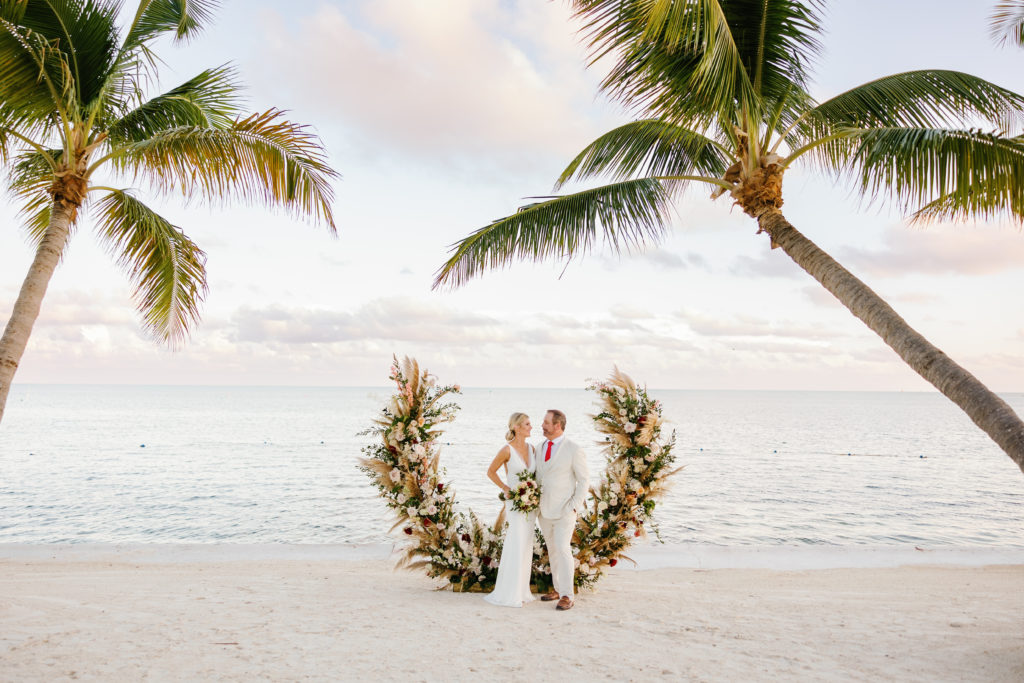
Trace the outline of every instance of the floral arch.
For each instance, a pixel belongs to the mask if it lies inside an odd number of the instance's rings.
[[[453,421],[459,407],[444,397],[460,393],[459,385],[438,385],[432,375],[420,369],[416,361],[407,357],[393,363],[390,377],[398,388],[369,429],[360,434],[377,436],[376,442],[364,447],[359,469],[367,473],[383,499],[398,517],[392,531],[400,529],[408,541],[396,567],[425,570],[429,577],[444,579],[455,591],[490,590],[494,587],[502,544],[504,511],[493,524],[484,524],[474,512],[456,511],[457,501],[439,465],[440,452],[437,444],[442,424]],[[615,566],[635,539],[646,535],[648,527],[657,534],[652,512],[667,489],[670,477],[683,468],[673,468],[675,433],[662,442],[662,405],[616,368],[608,380],[586,387],[596,393],[599,412],[592,416],[597,430],[607,436],[603,447],[607,464],[597,488],[590,487],[590,499],[580,516],[573,538],[573,554],[576,561],[575,584],[580,589],[594,586],[608,566]],[[546,550],[537,530],[533,562],[533,582],[540,591],[550,586],[550,571]]]

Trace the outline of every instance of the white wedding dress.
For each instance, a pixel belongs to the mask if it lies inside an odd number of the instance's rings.
[[[533,511],[529,515],[513,510],[510,502],[506,501],[506,517],[507,523],[496,583],[493,591],[483,597],[486,601],[495,605],[511,607],[520,607],[535,600],[530,591],[530,583],[537,512]],[[531,462],[528,468],[522,454],[516,451],[515,447],[509,444],[510,456],[507,465],[507,484],[512,485],[518,482],[518,474],[524,470],[535,471],[536,464],[532,453],[528,450]]]

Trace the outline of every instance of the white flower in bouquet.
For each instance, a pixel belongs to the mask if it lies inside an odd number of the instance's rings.
[[[418,511],[416,507],[411,506],[406,508],[406,512],[409,517],[413,518],[417,517]]]
[[[396,468],[392,468],[389,474],[389,478],[390,478],[392,482],[397,483],[401,480],[401,474],[400,470]]]
[[[428,515],[432,516],[438,513],[438,509],[435,505],[431,504],[426,509],[427,516]]]
[[[609,506],[614,506],[618,504],[618,500],[616,496],[612,496],[612,497],[609,501]]]
[[[626,422],[623,427],[623,429],[627,434],[635,432],[638,426],[632,422]]]
[[[407,495],[404,493],[399,493],[396,498],[397,502],[400,504],[404,504],[408,499]]]
[[[609,488],[613,493],[619,493],[621,489],[621,488],[620,484],[616,481],[614,481],[610,483]]]
[[[446,527],[446,526],[443,522],[439,522],[435,525],[439,531],[444,531]]]
[[[642,486],[639,480],[635,479],[629,479],[628,485],[629,489],[633,491],[639,490]]]
[[[419,457],[423,457],[426,455],[426,451],[425,447],[421,444],[418,443],[413,446],[412,451]]]

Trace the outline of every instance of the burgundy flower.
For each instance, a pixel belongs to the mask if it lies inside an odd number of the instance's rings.
[[[481,560],[483,565],[488,566],[490,566],[491,560],[492,558],[489,556],[482,556]]]
[[[469,534],[463,534],[461,537],[462,540],[466,542],[470,542],[471,538]]]
[[[402,530],[408,535],[412,535],[413,531],[414,530],[410,527],[406,527]]]
[[[393,446],[388,445],[387,449],[390,453],[395,454],[397,453],[397,449]]]
[[[612,567],[616,566],[618,561],[618,560],[613,558],[609,562],[609,566]]]
[[[444,484],[442,483],[438,483],[437,486],[437,491],[439,492],[443,492],[444,488]]]
[[[531,481],[527,481],[526,484],[528,487],[532,488],[534,487],[534,483]]]
[[[432,524],[431,520],[428,518],[424,517],[422,519],[424,527],[430,527]]]

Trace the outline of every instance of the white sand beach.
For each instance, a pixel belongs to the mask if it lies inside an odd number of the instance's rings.
[[[1024,565],[876,567],[802,570],[661,568],[641,570],[616,568],[593,593],[581,594],[573,611],[562,613],[539,601],[518,610],[484,604],[480,595],[431,590],[434,584],[419,573],[395,572],[379,553],[304,551],[252,554],[239,547],[193,551],[121,549],[75,552],[30,546],[0,552],[0,675],[3,681],[103,680],[603,680],[776,680],[1021,681],[1024,671]]]

